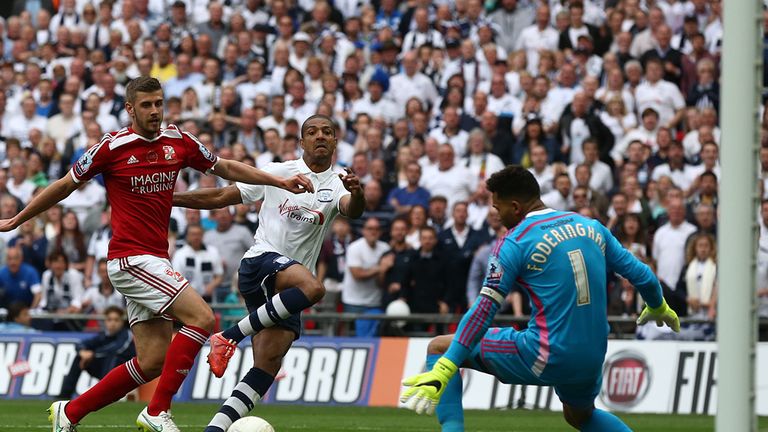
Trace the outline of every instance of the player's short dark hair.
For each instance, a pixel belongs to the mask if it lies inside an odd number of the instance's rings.
[[[301,128],[301,133],[302,139],[305,135],[305,131],[306,127],[310,120],[317,119],[322,119],[328,121],[332,127],[334,131],[334,137],[337,126],[336,123],[331,117],[321,114],[316,114],[311,116],[304,121]]]
[[[504,199],[515,199],[524,202],[528,202],[540,198],[540,188],[538,182],[530,172],[520,165],[510,165],[505,168],[495,173],[486,181],[487,189],[492,193],[496,193],[499,198]]]
[[[136,95],[138,92],[149,93],[157,91],[162,89],[160,82],[155,78],[145,76],[141,76],[132,80],[127,84],[125,93],[126,101],[130,103],[134,103],[136,99]]]

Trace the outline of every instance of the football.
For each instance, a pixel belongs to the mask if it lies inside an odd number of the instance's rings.
[[[228,432],[275,432],[275,429],[265,420],[259,417],[253,416],[248,416],[240,419],[233,423],[228,430]]]

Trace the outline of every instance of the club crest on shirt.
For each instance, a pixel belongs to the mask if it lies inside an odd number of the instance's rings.
[[[167,161],[173,161],[175,158],[175,151],[173,147],[171,146],[163,146],[164,158]]]
[[[317,198],[319,202],[330,202],[333,200],[333,196],[332,192],[334,192],[330,189],[318,189],[317,192]]]

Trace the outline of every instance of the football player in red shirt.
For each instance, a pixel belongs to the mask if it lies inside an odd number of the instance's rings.
[[[169,260],[167,237],[174,188],[180,169],[190,167],[234,181],[275,186],[295,193],[314,192],[311,181],[302,175],[283,179],[236,161],[217,158],[193,136],[172,125],[163,128],[163,90],[155,78],[139,77],[127,85],[125,108],[132,120],[131,126],[105,135],[100,143],[87,150],[66,175],[49,186],[38,195],[15,217],[0,221],[0,231],[10,231],[68,196],[83,182],[102,173],[112,208],[113,237],[109,245],[108,270],[111,283],[126,297],[129,322],[134,335],[137,357],[113,369],[95,386],[72,401],[55,401],[49,410],[54,431],[74,432],[78,422],[86,415],[118,400],[140,385],[160,375],[160,380],[150,403],[140,414],[136,422],[140,430],[148,432],[178,432],[170,413],[171,399],[192,367],[197,354],[214,328],[214,316],[210,307],[194,289],[188,289],[189,283],[181,274],[173,269]],[[173,319],[185,324],[172,341]]]

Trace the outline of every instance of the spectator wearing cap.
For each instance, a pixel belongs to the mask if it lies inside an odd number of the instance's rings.
[[[575,61],[585,79],[588,78],[597,78],[603,73],[603,59],[599,56],[594,54],[594,41],[591,35],[587,34],[578,35],[577,44],[573,51]]]
[[[389,96],[393,101],[397,107],[404,109],[409,99],[416,97],[422,102],[422,106],[426,106],[433,105],[438,97],[437,91],[433,82],[425,75],[419,72],[419,61],[417,57],[416,51],[407,51],[403,56],[401,61],[402,71],[390,79],[391,87],[393,91],[389,92]]]
[[[310,51],[312,40],[308,33],[302,32],[297,32],[292,39],[292,48],[293,48],[289,57],[289,62],[292,67],[303,73],[306,73],[307,65],[310,55]]]
[[[435,29],[430,27],[429,18],[429,10],[425,7],[417,7],[413,13],[413,18],[415,22],[415,28],[404,35],[403,42],[402,51],[406,53],[414,49],[417,49],[423,45],[427,44],[432,47],[440,49],[445,47],[445,43],[442,34]]]
[[[353,103],[350,115],[351,118],[355,118],[361,114],[366,114],[371,117],[376,118],[384,118],[389,123],[393,123],[399,116],[400,109],[390,100],[382,97],[390,88],[390,78],[384,70],[380,69],[376,69],[369,81],[368,86],[368,90],[363,97]]]
[[[550,24],[550,8],[546,5],[540,5],[536,10],[535,23],[523,29],[515,44],[515,50],[525,50],[527,59],[527,70],[533,74],[538,74],[539,54],[542,50],[551,51],[557,50],[559,39],[559,33]]]
[[[664,72],[663,79],[680,86],[683,69],[683,54],[671,46],[672,32],[671,28],[665,24],[661,24],[657,29],[655,33],[655,47],[645,52],[640,59],[644,65],[649,58],[657,58],[662,61]]]
[[[569,3],[568,10],[569,23],[567,28],[559,34],[558,49],[563,50],[575,50],[578,46],[578,37],[582,35],[587,35],[591,36],[592,40],[596,40],[600,38],[599,29],[591,24],[584,22],[584,4],[580,1],[573,1]]]
[[[635,128],[626,133],[622,140],[617,143],[611,151],[611,155],[616,165],[620,167],[628,156],[627,152],[631,143],[635,141],[639,141],[649,149],[652,154],[658,150],[657,135],[659,130],[658,113],[655,108],[649,107],[643,110],[641,116],[641,124]]]

